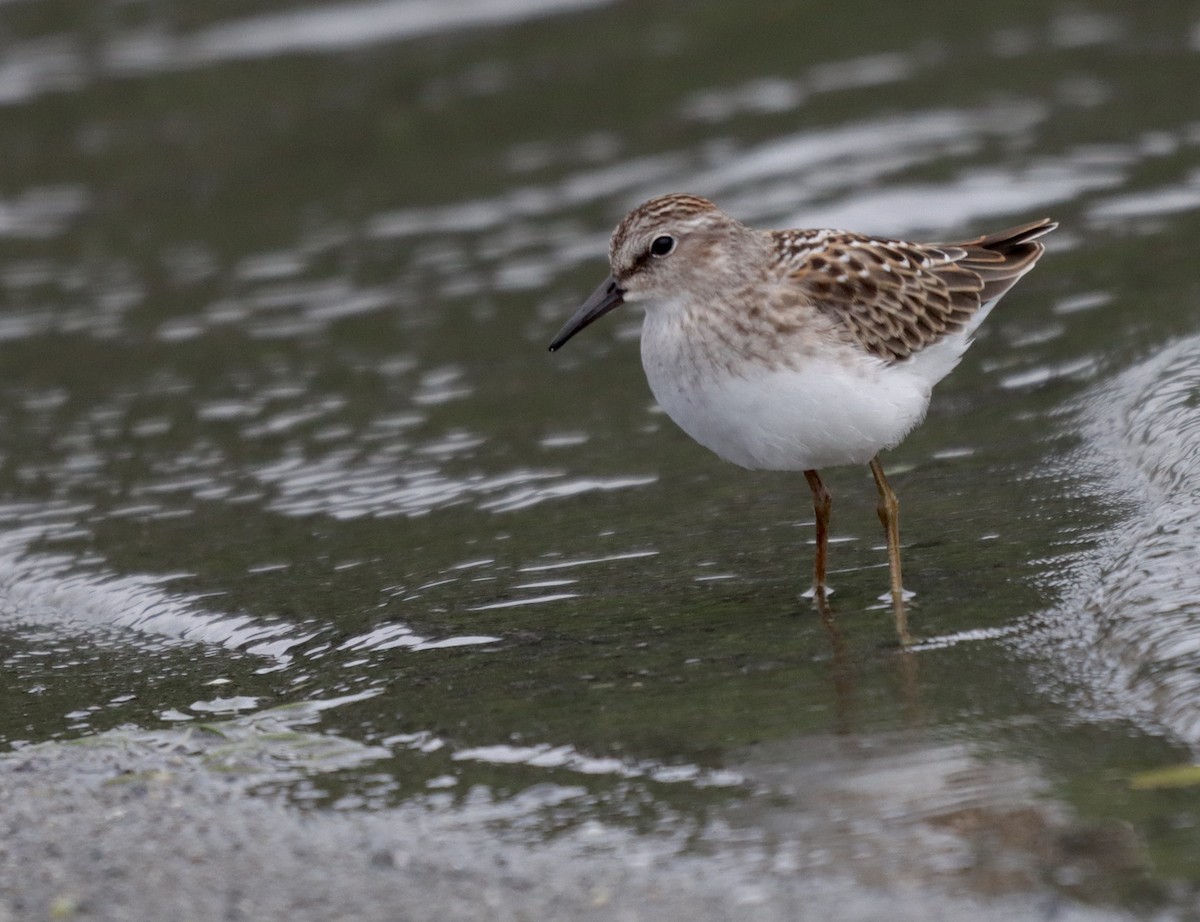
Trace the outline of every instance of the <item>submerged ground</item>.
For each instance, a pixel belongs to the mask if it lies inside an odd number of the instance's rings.
[[[602,918],[1193,918],[1200,915],[1196,690],[1200,626],[1195,504],[1200,466],[1197,283],[1200,8],[1193,4],[865,4],[803,11],[788,3],[417,2],[165,4],[0,3],[0,828],[0,919],[313,918]],[[637,360],[637,314],[615,314],[552,357],[544,349],[557,327],[604,274],[608,230],[638,200],[673,189],[703,193],[746,222],[952,239],[1049,214],[1062,223],[1043,262],[993,314],[961,366],[939,388],[926,423],[887,459],[900,499],[916,649],[898,650],[885,603],[886,564],[867,470],[828,471],[834,497],[833,616],[822,619],[805,599],[813,524],[804,478],[738,471],[693,445],[653,406]]]

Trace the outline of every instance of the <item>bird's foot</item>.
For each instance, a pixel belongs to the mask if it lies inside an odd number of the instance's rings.
[[[902,588],[902,600],[905,602],[911,601],[917,594],[913,591]],[[890,591],[877,597],[877,601],[882,603],[889,604],[893,602],[893,597]]]

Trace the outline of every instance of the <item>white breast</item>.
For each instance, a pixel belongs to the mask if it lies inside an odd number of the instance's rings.
[[[772,367],[753,361],[715,365],[693,344],[673,320],[673,312],[656,307],[648,311],[642,334],[642,361],[650,387],[661,407],[688,435],[726,460],[750,469],[787,470],[818,469],[832,465],[866,463],[879,451],[896,445],[924,417],[933,381],[910,363],[890,365],[863,352],[851,351],[832,352],[829,358],[811,357],[791,367],[782,364]]]

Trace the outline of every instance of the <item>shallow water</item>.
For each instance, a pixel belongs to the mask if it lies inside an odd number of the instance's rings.
[[[871,30],[850,7],[800,17],[791,4],[422,3],[97,4],[82,18],[71,4],[32,0],[0,6],[0,292],[0,738],[9,748],[131,727],[152,730],[324,701],[316,728],[357,755],[269,783],[303,803],[369,810],[422,803],[536,842],[598,823],[725,856],[770,842],[783,873],[850,864],[865,884],[912,881],[994,897],[1041,892],[1108,908],[1193,910],[1200,869],[1193,787],[1164,790],[1145,772],[1190,762],[1197,742],[1192,340],[1200,297],[1191,242],[1200,230],[1199,6],[1113,3],[871,6]],[[813,527],[803,478],[737,471],[692,444],[653,406],[637,360],[637,316],[615,314],[551,357],[545,343],[601,276],[610,227],[641,198],[673,189],[704,193],[750,224],[843,226],[869,232],[953,238],[1050,213],[1062,223],[1043,262],[993,314],[960,367],[939,388],[926,423],[887,459],[904,511],[905,562],[919,647],[898,652],[885,605],[886,569],[867,471],[834,470],[833,620],[821,620],[805,600]]]

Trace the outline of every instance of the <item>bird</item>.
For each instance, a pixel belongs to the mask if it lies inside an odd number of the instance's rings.
[[[610,274],[563,325],[548,347],[552,353],[597,320],[628,302],[644,307],[640,359],[656,402],[687,435],[725,460],[747,469],[803,472],[812,495],[816,524],[812,599],[825,606],[831,495],[820,475],[821,468],[852,464],[868,464],[878,492],[877,511],[886,536],[891,601],[901,644],[910,643],[901,567],[898,503],[878,455],[897,446],[925,417],[933,387],[956,366],[991,309],[1043,256],[1042,238],[1058,226],[1049,217],[955,243],[918,243],[833,229],[759,230],[743,224],[700,195],[673,193],[651,198],[630,211],[615,228],[609,244]]]

